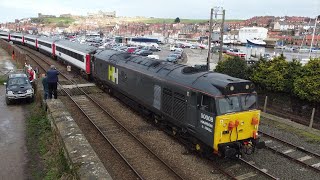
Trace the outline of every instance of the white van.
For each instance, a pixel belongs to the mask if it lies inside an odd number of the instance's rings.
[[[146,57],[150,58],[155,59],[160,59],[159,56],[160,55],[149,55]]]

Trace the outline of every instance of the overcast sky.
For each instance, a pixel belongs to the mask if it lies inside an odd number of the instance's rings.
[[[38,13],[58,15],[65,13],[69,13],[79,15],[85,15],[89,12],[95,12],[99,10],[108,11],[116,11],[117,16],[142,16],[151,17],[174,18],[176,17],[194,19],[208,19],[209,17],[210,8],[214,6],[223,6],[226,11],[226,19],[246,19],[255,16],[273,15],[276,16],[305,16],[314,17],[320,14],[320,0],[90,0],[92,1],[86,0],[1,0],[0,5],[0,22],[14,21],[14,19],[20,19],[26,17],[36,17]]]

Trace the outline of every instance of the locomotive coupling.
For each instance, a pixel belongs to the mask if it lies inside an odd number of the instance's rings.
[[[219,148],[221,155],[227,158],[231,158],[235,157],[240,154],[240,149],[241,145],[240,142],[231,142],[233,143],[229,143],[221,144],[220,143]]]
[[[265,142],[264,141],[260,141],[258,140],[260,139],[256,140],[255,144],[254,144],[258,150],[259,149],[265,148]]]

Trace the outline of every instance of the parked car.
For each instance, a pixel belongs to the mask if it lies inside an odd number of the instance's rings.
[[[194,44],[190,46],[190,49],[198,49],[199,46]]]
[[[133,53],[133,54],[137,54],[140,50],[141,52],[141,49],[136,49]]]
[[[176,57],[172,56],[168,56],[166,59],[166,61],[174,63],[177,63],[178,61],[178,59]]]
[[[161,48],[158,47],[158,48],[154,46],[152,46],[148,48],[148,50],[153,51],[161,51]]]
[[[182,57],[182,53],[184,52],[179,51],[175,51],[173,54],[177,55],[178,59],[181,59]]]
[[[257,62],[254,60],[247,60],[246,62],[249,66],[255,64]]]
[[[170,47],[170,51],[183,51],[183,49],[172,45]]]
[[[142,51],[139,51],[135,54],[139,55],[144,56],[152,55],[154,53],[152,51],[148,50],[141,50]]]
[[[241,51],[242,50],[236,49],[231,49],[227,50],[226,54],[230,55],[231,56],[237,56],[241,58],[245,58],[246,54]]]
[[[146,57],[150,58],[155,59],[160,59],[159,56],[160,55],[149,55]]]
[[[265,54],[264,53],[263,58],[267,60],[271,60],[272,58],[270,54]]]
[[[128,53],[134,53],[135,52],[137,48],[135,47],[128,47],[127,50]]]
[[[11,73],[13,74],[9,74],[7,81],[3,84],[6,86],[6,95],[5,93],[6,104],[9,105],[15,100],[23,99],[27,99],[30,103],[31,102],[34,100],[34,89],[33,89],[28,77],[25,73]]]

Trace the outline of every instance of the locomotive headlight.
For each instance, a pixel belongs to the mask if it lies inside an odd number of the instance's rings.
[[[245,86],[246,91],[247,90],[251,87],[247,84],[246,86]]]
[[[234,86],[230,86],[230,91],[234,91]]]

